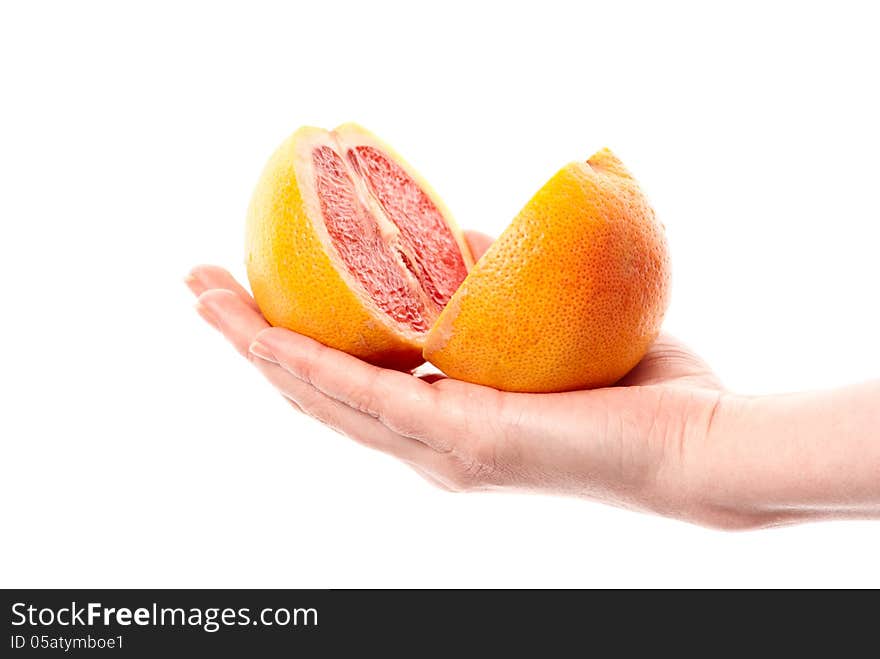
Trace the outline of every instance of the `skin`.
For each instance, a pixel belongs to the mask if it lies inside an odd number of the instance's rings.
[[[437,375],[420,376],[376,367],[296,333],[268,325],[248,292],[227,271],[215,266],[197,266],[185,282],[198,298],[196,310],[269,380],[292,406],[360,443],[399,458],[436,486],[452,491],[507,490],[570,495],[717,528],[748,529],[820,519],[880,517],[880,380],[828,392],[751,397],[728,393],[708,365],[675,338],[661,335],[639,365],[613,388],[552,394],[507,393]],[[476,258],[492,243],[488,237],[473,233],[467,237]]]

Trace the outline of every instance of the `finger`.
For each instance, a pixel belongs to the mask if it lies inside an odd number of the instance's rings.
[[[442,420],[444,416],[437,393],[429,384],[411,375],[371,365],[347,354],[327,347],[309,338],[280,328],[269,328],[259,333],[250,351],[275,360],[296,377],[310,384],[327,396],[377,420],[396,433],[420,440],[438,451],[449,450],[445,442],[450,434],[444,426]]]
[[[257,305],[248,291],[240,284],[234,278],[229,272],[219,266],[209,265],[199,265],[192,269],[184,281],[193,293],[198,296],[208,290],[215,289],[224,289],[233,292],[249,305],[258,310]]]
[[[358,411],[336,400],[325,395],[311,385],[297,377],[278,364],[255,355],[252,360],[267,380],[287,398],[304,412],[341,433],[370,448],[384,452],[418,467],[424,471],[434,470],[436,459],[439,454],[421,442],[397,434],[373,417]]]
[[[247,358],[249,354],[248,348],[258,334],[270,326],[262,315],[235,293],[225,289],[210,289],[199,295],[196,308],[200,315],[219,330],[233,345],[239,353]]]
[[[451,493],[454,489],[441,480],[415,464],[408,465],[421,477],[430,484],[443,490]]]
[[[480,232],[472,231],[465,231],[465,237],[474,259],[477,260],[483,255],[490,245],[494,242],[493,238]]]

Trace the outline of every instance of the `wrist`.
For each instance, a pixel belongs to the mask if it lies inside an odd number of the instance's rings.
[[[880,420],[877,403],[878,382],[829,392],[760,396],[724,395],[719,402],[706,436],[698,491],[705,511],[727,528],[752,528],[819,519],[877,517],[880,510],[880,439],[877,434]]]
[[[772,437],[779,420],[771,398],[721,393],[706,417],[705,427],[700,441],[693,444],[685,457],[687,504],[690,518],[700,524],[726,530],[747,530],[790,523],[798,517],[792,508],[779,505],[781,492],[785,491],[791,478],[790,468],[785,464],[790,456],[782,455]]]

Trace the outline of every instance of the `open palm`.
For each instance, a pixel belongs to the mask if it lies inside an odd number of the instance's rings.
[[[293,406],[361,443],[401,459],[434,484],[455,491],[504,488],[569,494],[711,524],[736,525],[721,509],[704,499],[704,464],[713,457],[708,449],[713,422],[723,397],[721,384],[705,363],[675,339],[661,335],[638,366],[613,388],[552,394],[507,393],[437,375],[420,375],[379,368],[285,329],[270,327],[247,291],[220,267],[199,265],[188,277],[188,285],[198,297],[198,312],[227,337],[236,349],[253,363]],[[477,233],[467,236],[476,254],[483,252],[489,241]]]

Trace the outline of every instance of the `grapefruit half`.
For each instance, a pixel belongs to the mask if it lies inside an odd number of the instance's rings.
[[[378,365],[406,369],[423,363],[422,350],[427,333],[474,263],[463,236],[438,196],[398,154],[365,129],[355,124],[345,124],[331,131],[310,127],[300,128],[277,149],[262,173],[247,212],[246,267],[254,298],[267,320]]]
[[[454,295],[428,335],[424,353],[426,358],[451,377],[510,391],[539,393],[601,387],[615,383],[639,362],[657,336],[669,301],[670,266],[664,230],[632,175],[607,148],[583,162],[574,162],[563,168],[541,188],[475,266]]]

